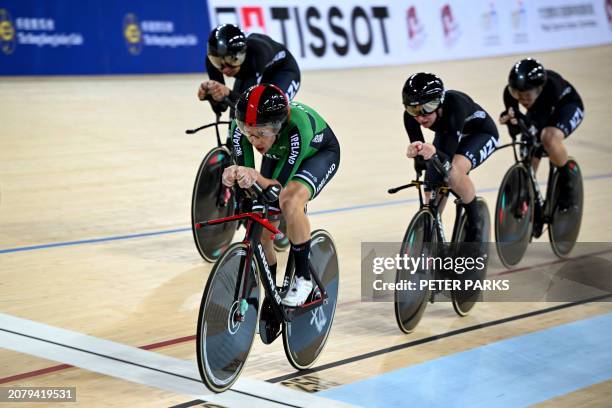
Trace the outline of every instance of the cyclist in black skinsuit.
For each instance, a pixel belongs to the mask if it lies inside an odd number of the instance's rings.
[[[247,37],[237,26],[230,24],[224,24],[215,28],[209,35],[206,64],[210,80],[202,82],[198,90],[198,98],[203,101],[208,94],[214,99],[213,106],[216,112],[223,112],[226,108],[221,102],[227,96],[234,106],[243,92],[250,87],[259,83],[268,83],[276,85],[283,90],[290,99],[294,97],[300,87],[300,71],[296,61],[287,48],[283,45],[262,34],[252,34]],[[235,78],[233,90],[225,85],[224,75]],[[233,117],[233,106],[229,116]]]
[[[442,162],[452,162],[449,185],[462,199],[468,218],[467,242],[480,242],[482,238],[474,186],[468,174],[472,170],[484,162],[492,153],[498,144],[499,136],[494,120],[466,94],[453,90],[445,90],[441,79],[434,74],[421,72],[411,75],[406,82],[402,91],[403,103],[405,107],[404,124],[411,142],[407,150],[407,156],[415,159],[415,169],[424,169],[423,159],[428,160],[436,153]],[[435,132],[433,144],[425,143],[421,127],[428,128]],[[425,181],[440,180],[441,175],[431,167],[426,172]]]
[[[528,58],[520,61],[513,66],[510,72],[508,83],[504,90],[503,97],[506,109],[500,116],[499,123],[508,125],[509,131],[513,137],[521,132],[517,124],[517,118],[522,117],[528,127],[534,127],[551,162],[558,166],[565,193],[559,197],[559,208],[565,211],[572,206],[575,201],[575,193],[571,180],[570,170],[567,164],[568,154],[563,142],[582,122],[584,114],[584,104],[573,86],[557,73],[551,70],[546,70],[536,59]],[[538,158],[531,164],[536,171],[543,151],[537,153]],[[526,108],[526,113],[522,114],[519,109],[519,104]]]

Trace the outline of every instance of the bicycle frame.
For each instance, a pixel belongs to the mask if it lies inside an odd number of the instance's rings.
[[[446,242],[441,216],[440,207],[445,204],[448,193],[452,193],[456,197],[455,204],[459,203],[460,199],[456,193],[445,183],[427,182],[420,180],[422,172],[418,172],[416,179],[406,185],[391,189],[387,192],[393,194],[403,189],[412,187],[416,187],[418,191],[419,197],[420,210],[426,208],[430,210],[434,217],[434,224],[432,228],[435,232],[439,242]],[[463,210],[462,206],[456,204],[456,215],[453,230],[452,240],[454,239]],[[427,184],[434,187],[430,194],[429,202],[425,203],[422,187]]]
[[[536,158],[536,152],[542,145],[536,136],[535,129],[528,128],[522,119],[518,119],[518,125],[521,131],[521,141],[517,141],[515,136],[512,142],[499,147],[495,150],[499,150],[512,146],[515,163],[522,163],[528,171],[531,185],[535,194],[535,204],[537,208],[536,214],[540,214],[542,224],[546,224],[550,222],[552,207],[550,204],[550,196],[553,179],[558,169],[549,161],[549,172],[547,182],[546,198],[544,198],[536,178],[535,171],[532,164],[534,158]],[[518,154],[517,147],[519,148]]]
[[[283,234],[268,220],[268,215],[279,215],[281,212],[269,211],[267,203],[264,207],[263,216],[256,212],[250,212],[203,222],[195,224],[197,229],[210,225],[220,224],[237,220],[246,220],[245,236],[242,242],[247,246],[247,254],[244,265],[241,262],[239,278],[242,282],[242,292],[235,294],[236,299],[246,299],[251,263],[254,256],[260,273],[259,278],[263,284],[267,297],[272,300],[271,304],[278,319],[289,322],[295,317],[315,308],[327,301],[328,295],[326,289],[310,264],[311,275],[320,291],[320,297],[295,308],[290,308],[283,306],[281,294],[275,283],[262,245],[259,238],[264,228],[273,234],[271,239]],[[293,267],[293,258],[290,254],[285,273],[285,279]],[[234,318],[238,321],[242,321],[244,317],[239,307]],[[286,290],[290,282],[286,279],[282,289]]]

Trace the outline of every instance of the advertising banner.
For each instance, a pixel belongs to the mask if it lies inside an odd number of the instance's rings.
[[[205,2],[192,0],[178,3],[169,0],[164,0],[153,2],[141,0],[126,2],[116,0],[106,1],[99,0],[83,1],[72,0],[52,1],[17,0],[0,2],[0,75],[27,75],[137,73],[199,72],[204,71],[205,41],[210,30]]]
[[[460,0],[394,1],[383,2],[371,0],[334,2],[329,0],[294,1],[278,0],[209,0],[210,21],[212,26],[223,23],[237,24],[249,33],[258,32],[267,34],[286,45],[298,60],[302,68],[330,68],[375,66],[491,56],[607,44],[612,42],[612,0]]]

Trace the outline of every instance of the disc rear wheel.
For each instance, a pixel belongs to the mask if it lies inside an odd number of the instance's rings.
[[[297,313],[291,322],[285,322],[283,326],[283,341],[285,353],[290,364],[296,369],[303,370],[312,366],[322,351],[328,338],[334,317],[336,308],[339,284],[339,269],[336,248],[332,238],[329,233],[323,230],[316,230],[311,235],[310,263],[314,272],[322,283],[327,293],[327,299],[319,306],[298,315]],[[315,283],[315,288],[307,303],[322,297]]]
[[[560,174],[557,172],[553,181],[553,188],[550,196],[554,207],[550,219],[550,223],[548,231],[550,243],[554,253],[560,257],[567,256],[573,248],[576,242],[580,229],[583,210],[583,181],[580,168],[575,160],[571,158],[568,161],[571,178],[570,182],[575,190],[575,201],[573,206],[563,211],[556,205],[560,195],[564,193],[560,185]]]

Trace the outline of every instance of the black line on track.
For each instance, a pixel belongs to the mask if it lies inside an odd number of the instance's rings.
[[[607,294],[586,299],[554,306],[504,318],[467,327],[428,337],[402,344],[366,353],[356,356],[323,365],[316,368],[300,371],[266,380],[267,382],[276,383],[344,365],[400,350],[469,332],[503,324],[509,322],[523,319],[556,311],[576,306],[611,298],[612,294]],[[207,401],[199,400],[195,400],[169,407],[170,408],[186,408],[205,403]]]

